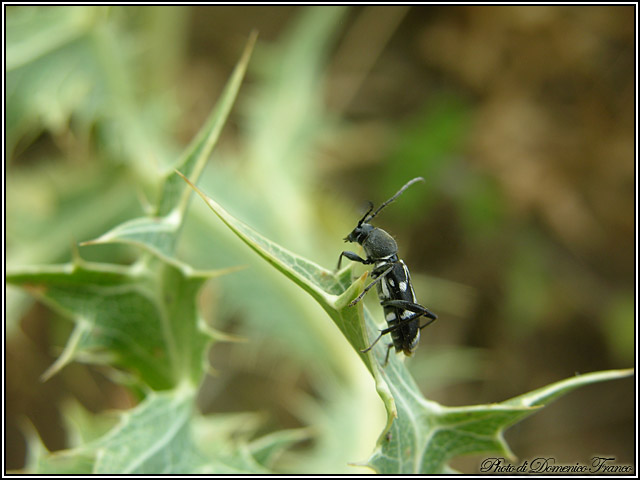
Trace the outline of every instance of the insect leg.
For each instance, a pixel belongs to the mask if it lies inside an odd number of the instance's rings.
[[[381,306],[391,306],[400,308],[414,312],[429,318],[430,320],[423,325],[418,327],[420,329],[424,328],[432,323],[437,319],[437,315],[430,311],[426,308],[421,305],[409,301],[403,300],[388,300],[381,302]],[[408,318],[411,319],[416,319],[415,315]],[[406,320],[402,320],[400,323],[404,322]]]
[[[407,300],[397,300],[392,299],[388,300],[385,300],[379,303],[384,307],[388,306],[400,308],[414,312],[419,313],[434,320],[437,319],[437,315],[421,305]]]
[[[424,328],[432,323],[437,319],[435,318],[430,318],[429,322],[428,320],[424,325],[419,326],[419,328],[420,330]]]
[[[380,339],[383,335],[383,333],[379,333],[381,334],[372,342],[370,346],[362,350],[359,351],[362,353],[366,353],[371,350]]]
[[[388,362],[390,351],[393,346],[393,343],[389,343],[387,347],[387,350],[384,363],[383,366],[385,368],[388,363]]]
[[[386,274],[390,272],[394,265],[393,264],[388,268],[381,274],[376,277],[370,284],[366,286],[362,293],[351,302],[350,302],[349,306],[353,306],[359,302],[364,296],[372,287],[374,285],[382,279]]]
[[[414,320],[423,315],[420,313],[416,313],[406,318],[402,319],[397,323],[385,329],[381,330],[379,336],[374,340],[370,346],[363,350],[361,350],[361,353],[365,353],[372,349],[373,347],[384,335],[393,331],[407,323]]]
[[[373,263],[372,261],[365,259],[361,258],[360,256],[355,253],[351,251],[344,251],[340,254],[337,269],[338,271],[340,268],[343,255],[345,257],[346,257],[351,260],[354,261],[364,264],[369,264]]]

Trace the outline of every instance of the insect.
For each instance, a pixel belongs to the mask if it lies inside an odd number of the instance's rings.
[[[392,236],[382,229],[375,227],[369,223],[379,212],[398,197],[410,186],[419,181],[425,181],[421,176],[409,181],[395,194],[373,212],[373,204],[369,201],[369,208],[352,232],[343,240],[347,242],[357,242],[362,246],[366,255],[366,259],[351,251],[344,251],[339,255],[338,270],[343,257],[367,265],[374,265],[371,275],[373,280],[349,306],[355,306],[373,286],[377,284],[377,291],[380,303],[383,308],[388,327],[380,331],[379,336],[362,353],[368,352],[387,333],[391,334],[392,342],[388,346],[384,366],[388,361],[390,350],[393,346],[398,354],[401,350],[408,357],[416,350],[420,336],[420,330],[438,319],[435,314],[417,302],[407,266],[398,256],[398,247]],[[420,317],[428,318],[427,322],[420,326]]]

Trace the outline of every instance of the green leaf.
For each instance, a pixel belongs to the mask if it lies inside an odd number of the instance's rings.
[[[131,411],[124,413],[120,425],[97,442],[97,459],[93,473],[104,474],[114,473],[143,474],[171,474],[184,473],[207,474],[268,473],[247,455],[238,450],[231,455],[220,455],[210,450],[210,455],[200,450],[192,441],[191,425],[194,418],[195,390],[188,388],[160,394],[152,394],[140,405]]]
[[[32,438],[32,457],[28,465],[30,473],[39,474],[64,473],[89,474],[213,474],[270,473],[253,459],[246,446],[240,445],[226,449],[200,448],[194,443],[193,429],[202,419],[194,410],[196,390],[184,385],[177,389],[158,393],[152,392],[135,408],[121,413],[119,423],[102,437],[76,448],[50,454]],[[223,435],[227,432],[218,432]]]
[[[579,387],[594,383],[623,378],[634,374],[635,369],[621,369],[595,372],[579,375],[560,381],[532,391],[503,402],[504,405],[511,405],[529,407],[536,407],[545,405],[565,394]]]
[[[171,262],[171,260],[178,234],[182,224],[189,197],[190,191],[174,174],[170,173],[166,177],[159,202],[154,215],[146,217],[129,220],[114,228],[97,239],[85,242],[81,245],[89,245],[120,242],[137,245]],[[217,141],[234,103],[243,80],[256,39],[254,32],[248,40],[241,58],[235,68],[217,104],[204,125],[175,165],[196,180],[199,177]]]
[[[396,415],[396,408],[386,381],[382,376],[378,365],[386,355],[386,347],[378,343],[367,355],[359,352],[369,346],[369,338],[376,338],[378,329],[372,317],[360,301],[355,308],[347,305],[364,290],[366,273],[350,285],[351,266],[337,273],[327,270],[308,260],[287,250],[264,237],[242,222],[232,216],[216,202],[201,191],[179,172],[177,172],[205,201],[218,217],[244,242],[259,255],[314,298],[328,314],[354,348],[359,353],[365,364],[376,380],[376,389],[384,402],[388,417],[387,428]],[[394,356],[389,363],[400,362]],[[378,363],[373,360],[374,354]]]
[[[7,282],[22,287],[54,309],[71,318],[76,325],[70,340],[63,354],[45,375],[50,376],[72,360],[117,366],[132,374],[141,383],[155,390],[171,388],[185,381],[198,385],[205,371],[204,356],[208,344],[215,335],[198,316],[196,308],[196,296],[204,281],[229,271],[196,272],[186,265],[171,265],[159,261],[141,262],[127,267],[108,264],[89,263],[78,259],[74,264],[26,268],[7,273]]]
[[[205,194],[192,183],[181,173],[177,172],[205,201],[218,217],[239,237],[254,251],[313,297],[331,317],[353,346],[359,350],[368,347],[368,341],[361,329],[357,327],[360,317],[358,312],[362,304],[355,308],[347,306],[363,289],[367,274],[363,275],[360,279],[349,286],[351,273],[349,268],[342,271],[338,275],[300,256],[289,251],[264,237],[242,222],[234,218],[216,202]],[[373,372],[373,366],[370,360],[370,355],[362,355],[368,367]]]
[[[457,407],[444,407],[432,402],[420,401],[413,403],[413,413],[408,422],[403,422],[401,417],[395,422],[389,436],[382,437],[377,449],[369,460],[369,464],[380,473],[446,473],[448,467],[445,462],[459,455],[488,452],[493,452],[514,458],[503,437],[503,433],[506,428],[527,417],[561,396],[581,386],[598,382],[622,378],[634,374],[634,369],[605,371],[581,375],[560,381],[498,404]],[[396,390],[395,384],[392,388],[396,400],[399,394],[405,398],[412,398],[400,389]],[[415,438],[415,442],[407,442],[407,438]],[[411,435],[407,435],[404,428],[408,428]]]
[[[403,362],[393,354],[384,368],[380,366],[386,355],[386,347],[379,343],[367,354],[359,353],[377,333],[378,329],[373,319],[360,301],[355,308],[347,306],[364,288],[366,273],[349,286],[350,268],[337,273],[329,271],[287,250],[264,237],[242,222],[232,216],[214,200],[202,192],[185,177],[180,174],[203,199],[218,217],[250,248],[314,298],[328,314],[359,354],[376,381],[376,388],[387,409],[387,426],[380,436],[375,450],[366,465],[383,474],[402,473],[445,473],[451,471],[446,462],[457,456],[482,452],[495,452],[507,456],[513,456],[502,436],[505,429],[531,414],[551,400],[584,384],[617,378],[632,374],[631,370],[603,372],[575,377],[543,388],[500,404],[459,407],[446,407],[425,399]]]

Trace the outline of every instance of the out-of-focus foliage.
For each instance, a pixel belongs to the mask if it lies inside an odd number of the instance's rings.
[[[197,272],[172,256],[187,204],[188,191],[170,174],[163,185],[157,208],[147,217],[127,221],[91,244],[115,242],[131,242],[148,251],[133,265],[124,267],[114,264],[86,262],[77,257],[72,265],[19,267],[6,277],[11,284],[21,286],[48,305],[73,320],[75,325],[64,351],[43,376],[45,380],[74,360],[112,368],[108,371],[120,373],[119,380],[144,397],[140,405],[121,414],[119,424],[92,441],[50,455],[32,444],[27,471],[31,473],[228,473],[266,473],[266,467],[251,457],[248,446],[221,442],[226,448],[202,448],[192,442],[194,427],[202,421],[195,413],[196,390],[209,367],[205,355],[212,341],[219,336],[201,318],[196,306],[198,292],[206,280],[225,272]],[[217,140],[235,99],[246,70],[255,39],[253,35],[216,108],[176,166],[190,173],[194,179],[199,176]],[[264,438],[262,448],[269,448],[270,441]]]
[[[362,204],[386,198],[409,178],[424,175],[428,184],[377,220],[398,238],[402,255],[409,262],[419,299],[440,315],[439,322],[425,331],[417,357],[406,363],[423,391],[444,404],[477,404],[502,400],[581,371],[621,368],[633,361],[633,137],[633,7],[317,7],[42,7],[7,7],[7,263],[9,267],[68,262],[72,244],[98,238],[125,221],[171,210],[160,206],[167,175],[220,93],[251,29],[260,29],[260,37],[237,108],[200,180],[200,187],[271,240],[331,270]],[[246,267],[205,284],[197,304],[206,323],[246,339],[244,343],[216,343],[209,358],[216,373],[201,385],[197,402],[203,411],[228,412],[261,411],[266,415],[198,416],[192,408],[193,392],[183,391],[183,404],[167,405],[161,395],[138,405],[133,416],[165,407],[188,413],[188,426],[176,412],[174,435],[161,451],[183,442],[185,428],[214,440],[228,471],[259,471],[256,467],[298,472],[355,472],[347,463],[367,458],[385,422],[384,411],[367,370],[321,309],[239,243],[200,201],[193,201],[177,242],[175,257],[199,270]],[[23,453],[15,415],[30,418],[48,448],[77,447],[72,438],[97,439],[106,430],[102,417],[56,406],[71,394],[93,409],[130,408],[144,392],[134,389],[136,398],[104,379],[105,371],[70,364],[44,384],[37,382],[68,341],[69,325],[11,287],[7,292],[8,467],[21,466]],[[522,424],[509,442],[521,458],[544,451],[555,450],[559,459],[588,461],[591,452],[611,451],[621,463],[633,460],[628,446],[634,409],[619,381],[574,395],[555,405]],[[80,247],[80,255],[89,261],[132,264],[142,252],[134,245],[104,244]],[[39,442],[29,435],[31,465],[46,457]],[[77,426],[73,437],[64,442],[61,424]],[[560,436],[558,424],[576,428],[570,440]],[[620,408],[591,410],[610,401],[610,394]],[[478,463],[455,465],[464,470],[476,470]]]
[[[194,337],[198,330],[185,334],[187,327],[202,329],[201,321],[192,309],[179,307],[182,302],[194,302],[197,289],[184,287],[197,277],[206,277],[174,258],[172,252],[177,232],[184,232],[178,250],[186,249],[196,260],[192,265],[237,267],[247,263],[246,255],[214,231],[201,235],[192,224],[180,230],[186,185],[170,170],[170,162],[156,157],[152,168],[135,148],[106,150],[93,134],[101,127],[102,116],[96,114],[90,127],[84,130],[87,150],[94,148],[101,155],[82,159],[80,166],[98,164],[105,171],[116,171],[125,182],[129,179],[153,207],[147,209],[151,216],[123,222],[107,234],[82,232],[80,240],[98,239],[83,244],[81,256],[114,242],[138,245],[160,259],[150,263],[148,255],[132,265],[113,272],[118,278],[110,279],[98,273],[105,268],[80,261],[49,273],[41,268],[32,271],[14,270],[10,278],[13,283],[25,285],[55,308],[74,317],[77,326],[62,356],[49,372],[57,372],[72,359],[116,366],[123,370],[107,372],[120,383],[124,382],[145,398],[144,387],[172,391],[175,398],[184,400],[179,409],[186,408],[193,394],[179,395],[188,385],[187,392],[201,382],[202,374],[197,374],[204,343]],[[325,329],[323,314],[299,299],[299,294],[273,282],[271,273],[249,266],[250,273],[229,288],[217,291],[210,287],[203,294],[218,295],[225,301],[208,298],[203,306],[209,316],[241,309],[249,319],[255,317],[263,329],[258,332],[280,335],[279,342],[291,346],[289,355],[307,360],[288,361],[315,382],[310,393],[294,392],[282,406],[296,413],[296,425],[319,425],[313,451],[290,457],[283,468],[345,471],[348,461],[364,457],[375,442],[375,409],[383,408],[365,399],[376,397],[356,372],[363,369],[356,359],[347,361],[348,351],[333,344],[344,342],[339,333]],[[290,221],[270,212],[288,208],[295,222],[293,207],[309,205],[308,190],[301,190],[302,180],[286,163],[297,161],[310,146],[311,139],[321,131],[313,122],[313,104],[319,104],[314,94],[323,55],[344,9],[332,8],[303,12],[293,39],[284,43],[264,74],[273,78],[265,83],[268,91],[253,109],[264,111],[267,116],[280,116],[281,102],[274,99],[269,91],[282,90],[287,82],[303,88],[298,97],[312,102],[298,112],[299,119],[291,123],[292,131],[282,131],[281,136],[269,135],[273,146],[282,144],[280,155],[270,147],[266,151],[277,155],[249,161],[257,168],[253,180],[247,167],[243,172],[215,167],[216,181],[227,187],[225,191],[238,198],[237,207],[247,208],[258,218],[270,220],[265,227],[281,238],[303,237],[303,220],[311,218],[303,211],[299,216],[298,229],[292,229]],[[117,465],[93,464],[92,458],[101,458],[119,444],[106,438],[59,456],[31,456],[29,465],[37,471],[79,471],[118,471]],[[117,72],[108,72],[116,77],[114,90],[94,100],[115,119],[117,129],[111,131],[114,140],[126,143],[137,130],[150,136],[148,142],[159,148],[170,139],[159,132],[153,133],[139,125],[121,135],[119,128],[128,129],[126,115],[137,111],[126,91],[137,86],[135,82],[119,85]],[[117,35],[128,21],[144,22],[147,9],[113,8],[88,29],[82,39],[92,46],[99,35],[99,45],[124,42],[128,37]],[[257,440],[256,455],[270,466],[277,457],[274,453],[310,435],[284,432]],[[184,435],[202,423],[191,413],[177,414],[175,432],[181,434],[161,448],[171,457],[186,447]],[[177,166],[200,173],[213,144],[198,138]],[[235,471],[261,471],[255,462],[229,462],[224,456],[251,455],[248,437],[244,443],[224,442],[222,465],[232,465]],[[155,461],[144,465],[122,464],[122,472],[175,472],[189,470],[186,464],[168,460],[164,465]],[[105,64],[122,64],[122,74],[129,72],[132,50],[122,49],[91,51],[92,56],[104,55]],[[195,471],[233,471],[215,466],[216,457],[204,456],[191,463]],[[303,69],[291,65],[284,78],[279,73],[281,59],[291,62],[291,57],[304,59],[309,65]],[[330,358],[333,363],[322,363],[308,371],[301,367],[314,358]],[[110,261],[130,261],[133,252],[124,257],[116,251],[103,254]],[[272,119],[252,130],[252,138],[258,138],[271,127]],[[184,281],[164,281],[164,272],[181,272]],[[45,21],[51,11],[30,11],[33,21]],[[291,174],[270,176],[281,183],[265,183],[264,170]],[[253,340],[246,351],[254,355],[261,350],[260,341]],[[208,217],[197,219],[198,229],[208,229],[211,223]],[[219,133],[221,124],[209,123],[203,130]],[[72,51],[66,53],[69,62],[85,63]],[[368,404],[371,415],[358,416],[353,413]],[[228,95],[218,103],[229,112]],[[139,327],[141,321],[153,331],[144,333]],[[121,103],[127,107],[122,111],[110,112]],[[79,135],[71,121],[69,134]],[[95,294],[90,303],[85,296],[90,290]],[[190,158],[198,155],[198,165],[192,165]],[[335,355],[327,357],[326,348],[334,349]],[[125,413],[119,428],[129,422]],[[175,148],[170,146],[162,154],[169,155]],[[137,212],[128,206],[129,219]],[[291,145],[297,145],[296,150],[286,156]],[[272,353],[264,352],[272,358],[279,348],[272,348]],[[97,207],[92,210],[93,217],[102,211]],[[149,168],[144,178],[135,176]],[[277,205],[270,205],[264,198],[272,199]],[[138,116],[135,120],[144,124],[144,117]],[[16,264],[36,263],[27,259]],[[325,418],[339,422],[332,426]],[[25,65],[15,66],[18,74]],[[71,245],[73,232],[67,232]],[[211,450],[219,456],[221,448]],[[205,240],[201,247],[195,240]],[[67,161],[62,153],[60,163]],[[249,434],[255,438],[255,427]],[[54,139],[57,132],[48,132]],[[114,161],[121,166],[114,170]],[[206,396],[207,386],[200,395]],[[258,112],[250,118],[260,118]]]

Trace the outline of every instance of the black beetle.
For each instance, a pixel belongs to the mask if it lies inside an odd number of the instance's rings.
[[[375,264],[371,274],[373,280],[356,299],[348,305],[353,306],[359,302],[373,285],[377,285],[377,293],[384,310],[388,328],[381,330],[379,335],[370,346],[361,351],[367,353],[379,340],[384,334],[391,333],[392,343],[388,345],[385,361],[386,366],[391,346],[395,347],[396,353],[401,351],[408,356],[412,355],[417,347],[420,336],[420,330],[436,320],[438,316],[417,302],[407,266],[398,256],[398,247],[392,236],[385,231],[368,223],[385,207],[392,202],[410,186],[419,181],[425,181],[421,176],[409,181],[394,195],[372,213],[373,204],[369,203],[369,208],[352,232],[343,241],[359,243],[365,251],[366,260],[351,251],[344,251],[340,254],[338,265],[339,270],[343,256],[351,260],[367,265]],[[421,316],[429,319],[425,324],[420,325]]]

